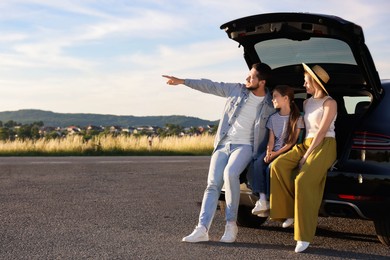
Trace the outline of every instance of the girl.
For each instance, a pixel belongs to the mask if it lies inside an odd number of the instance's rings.
[[[304,86],[307,92],[312,96],[304,101],[304,120],[306,128],[306,134],[304,142],[296,145],[288,152],[278,157],[273,163],[271,169],[271,188],[272,192],[270,200],[271,207],[270,216],[273,219],[287,219],[291,224],[294,223],[294,238],[297,242],[295,252],[301,252],[307,249],[314,237],[316,229],[319,209],[321,204],[327,172],[336,159],[336,144],[334,126],[337,114],[337,102],[329,96],[324,84],[328,82],[329,76],[323,68],[317,65],[312,68],[303,63],[304,71]],[[299,173],[294,172],[297,168]]]
[[[294,102],[294,92],[292,88],[286,85],[277,85],[273,91],[273,98],[272,100],[274,108],[279,111],[270,116],[266,126],[269,130],[269,138],[266,152],[261,156],[259,172],[254,174],[253,187],[253,192],[259,193],[259,199],[256,203],[252,211],[252,214],[261,216],[263,217],[268,216],[269,204],[269,165],[275,158],[289,150],[297,141],[301,129],[304,128],[303,121],[298,107]]]

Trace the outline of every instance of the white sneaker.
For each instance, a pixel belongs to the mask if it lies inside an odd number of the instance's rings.
[[[263,212],[268,211],[270,208],[269,202],[266,200],[258,200],[255,205],[255,206],[252,210],[252,214],[254,215],[258,215]]]
[[[269,217],[270,213],[270,211],[268,210],[263,212],[262,212],[257,215],[259,217]]]
[[[307,249],[310,243],[308,242],[302,241],[298,241],[295,249],[295,252],[298,253],[302,252]]]
[[[286,228],[290,226],[294,223],[294,218],[289,218],[285,220],[282,225],[283,228]]]
[[[238,231],[238,228],[236,223],[227,223],[225,227],[225,231],[223,235],[220,240],[220,242],[227,243],[231,243],[235,242]]]
[[[182,242],[188,242],[193,243],[200,242],[209,241],[209,236],[207,230],[204,226],[197,226],[191,234],[187,236],[182,239]]]

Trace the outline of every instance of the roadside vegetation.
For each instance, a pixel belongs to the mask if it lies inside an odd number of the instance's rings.
[[[82,156],[105,155],[210,155],[213,148],[214,133],[207,131],[202,133],[198,133],[191,128],[189,133],[184,133],[180,127],[171,125],[159,130],[159,133],[154,133],[140,132],[136,134],[131,134],[127,132],[113,132],[108,129],[100,132],[83,130],[76,133],[61,133],[57,131],[42,133],[43,124],[40,122],[29,125],[19,125],[13,126],[8,122],[0,127],[0,156]]]

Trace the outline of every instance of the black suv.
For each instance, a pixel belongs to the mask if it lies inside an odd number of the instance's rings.
[[[304,13],[271,13],[246,17],[223,24],[220,29],[225,30],[229,38],[237,42],[243,48],[244,58],[249,68],[253,63],[264,62],[271,66],[274,75],[270,87],[280,84],[286,84],[294,87],[297,101],[307,98],[303,83],[303,73],[302,62],[312,66],[316,64],[321,66],[331,75],[327,87],[328,93],[338,102],[338,114],[336,122],[337,160],[328,172],[324,196],[319,215],[370,220],[374,222],[378,238],[385,245],[390,246],[390,80],[380,80],[370,53],[365,43],[363,32],[361,27],[353,23],[334,16]],[[245,174],[241,174],[241,196],[238,217],[238,224],[250,227],[260,227],[266,219],[252,215],[251,210],[258,198],[251,191]],[[220,198],[223,207],[224,195],[223,191]]]

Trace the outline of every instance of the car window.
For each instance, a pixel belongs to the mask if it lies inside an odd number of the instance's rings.
[[[303,63],[332,63],[356,65],[356,62],[349,46],[344,42],[336,39],[324,38],[310,38],[309,40],[301,41],[296,41],[288,39],[274,39],[260,42],[255,45],[255,49],[261,61],[266,63],[273,68]]]
[[[371,102],[371,98],[367,96],[345,96],[343,97],[346,109],[348,114],[360,114],[364,112],[368,107]]]

